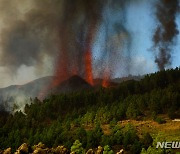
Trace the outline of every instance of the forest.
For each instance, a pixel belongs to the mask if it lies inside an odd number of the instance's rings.
[[[138,121],[142,121],[146,119],[151,119],[159,124],[167,123],[165,122],[167,121],[158,115],[166,115],[171,119],[180,118],[180,68],[176,68],[145,75],[144,78],[139,81],[131,80],[122,82],[117,87],[106,88],[100,87],[95,90],[93,89],[65,94],[52,95],[41,101],[37,98],[34,99],[30,98],[30,104],[26,104],[24,111],[18,111],[13,114],[1,109],[0,114],[0,149],[5,149],[11,146],[13,153],[21,144],[26,143],[31,146],[35,145],[41,142],[48,147],[56,147],[60,145],[64,145],[68,149],[77,153],[84,153],[90,148],[94,149],[100,146],[104,147],[104,152],[109,154],[114,152],[116,148],[125,150],[130,153],[148,153],[149,147],[153,147],[154,139],[149,132],[143,132],[140,136],[137,132],[134,126],[130,124],[128,124],[122,127],[120,121],[132,119]],[[111,128],[105,133],[102,128],[107,125]],[[160,153],[168,153],[164,148]]]

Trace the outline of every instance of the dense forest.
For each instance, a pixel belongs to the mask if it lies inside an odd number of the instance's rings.
[[[100,87],[95,90],[80,91],[67,94],[52,95],[42,101],[38,100],[37,98],[31,99],[31,103],[26,105],[23,111],[18,111],[14,113],[9,113],[4,110],[1,110],[0,123],[0,148],[3,149],[10,147],[15,151],[22,143],[27,143],[32,146],[40,142],[44,143],[47,147],[56,147],[59,145],[63,145],[69,149],[72,149],[73,145],[81,143],[82,149],[96,148],[100,145],[103,147],[113,148],[118,146],[132,153],[144,153],[153,143],[153,139],[147,131],[141,136],[137,135],[135,128],[129,124],[122,128],[118,122],[122,120],[132,119],[137,120],[143,120],[147,117],[150,118],[159,123],[163,123],[166,121],[158,116],[161,114],[166,114],[172,119],[180,117],[180,68],[175,68],[177,69],[166,70],[147,75],[139,81],[130,80],[120,83],[117,87],[105,88]],[[101,128],[107,123],[111,128],[109,133],[105,134]],[[83,153],[81,150],[75,153]],[[109,153],[113,152],[109,150]]]

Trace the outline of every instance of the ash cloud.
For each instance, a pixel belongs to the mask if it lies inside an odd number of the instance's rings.
[[[9,6],[6,6],[7,10],[5,9],[3,10],[5,17],[3,21],[6,25],[1,33],[1,58],[0,65],[8,68],[12,73],[16,73],[18,69],[21,65],[32,66],[37,66],[41,65],[45,56],[53,56],[56,52],[55,46],[57,42],[56,39],[55,27],[57,27],[58,19],[54,18],[56,17],[53,8],[46,10],[42,4],[41,8],[36,7],[36,2],[32,2],[32,9],[24,13],[20,13],[20,8],[24,6],[24,4],[20,5],[18,2],[13,8],[18,12],[11,17],[12,13],[10,9],[13,2],[10,2]],[[47,4],[47,0],[45,3]]]
[[[1,33],[1,43],[2,49],[0,65],[6,67],[15,73],[21,65],[32,66],[37,66],[42,65],[44,56],[55,57],[54,71],[57,76],[63,73],[65,77],[71,75],[75,72],[85,77],[85,66],[84,57],[87,50],[91,50],[98,28],[102,22],[102,18],[107,2],[109,5],[110,9],[125,11],[126,4],[131,2],[109,0],[104,1],[102,0],[77,0],[73,1],[69,0],[56,0],[52,1],[48,0],[32,0],[31,2],[25,1],[16,1],[7,3],[3,0],[0,6],[6,5],[1,12],[6,16],[3,21],[6,26]],[[23,10],[24,6],[26,9]]]
[[[20,7],[24,7],[24,3],[18,4],[22,2],[20,1],[16,3],[10,1],[9,5],[3,0],[0,5],[2,6],[6,4],[2,12],[5,17],[3,21],[6,26],[1,33],[1,48],[2,48],[0,65],[9,69],[12,73],[16,73],[16,72],[21,65],[32,66],[37,66],[42,65],[43,59],[46,56],[50,56],[54,58],[55,62],[54,67],[55,75],[66,74],[66,76],[72,75],[72,71],[75,71],[80,74],[84,74],[84,61],[83,57],[86,51],[87,46],[91,46],[93,42],[94,34],[98,25],[98,20],[100,20],[101,8],[103,5],[102,0],[91,0],[93,1],[85,0],[78,0],[74,1],[66,0],[56,0],[52,1],[48,0],[32,0],[30,9],[27,11],[22,11]],[[11,10],[15,10],[15,14]],[[13,17],[10,16],[14,14]]]
[[[37,68],[37,72],[41,72],[43,66],[48,56],[52,61],[52,70],[54,71],[54,75],[58,77],[54,84],[58,84],[63,80],[75,74],[77,74],[85,78],[91,79],[94,74],[99,74],[99,76],[103,78],[103,74],[108,70],[109,78],[115,74],[120,61],[126,56],[125,69],[128,75],[130,71],[132,58],[131,53],[131,49],[132,37],[125,24],[126,22],[126,10],[129,5],[134,3],[139,4],[142,0],[117,0],[54,0],[17,0],[11,1],[1,0],[0,5],[1,10],[0,14],[3,18],[4,28],[1,34],[1,53],[0,66],[7,67],[14,75],[18,71],[20,67],[25,66],[31,67],[33,66]],[[92,60],[92,48],[94,43],[99,32],[99,28],[104,25],[106,33],[104,44],[104,48],[101,53],[97,63]],[[160,41],[161,40],[155,41],[155,48],[159,50],[160,48],[169,52],[170,51],[170,47],[169,43],[172,39]],[[168,0],[160,0],[157,6],[157,10],[164,10],[164,5],[159,5]],[[162,63],[163,56],[158,51],[157,58],[158,63]],[[159,30],[157,37],[161,39],[164,35],[165,30]],[[95,65],[96,69],[95,71],[99,71],[98,73],[93,71],[89,65]],[[162,29],[164,21],[159,23],[159,29]],[[112,16],[116,16],[118,14],[116,21],[112,21]],[[171,15],[165,18],[175,17],[174,11]],[[167,60],[169,53],[164,56]],[[164,45],[163,41],[167,42],[164,49]],[[161,14],[162,11],[157,11]],[[165,13],[169,14],[166,10]],[[160,22],[162,20],[158,18]]]
[[[86,0],[78,0],[74,1],[66,0],[63,4],[62,24],[60,26],[60,52],[56,66],[58,68],[56,71],[56,76],[60,76],[59,81],[56,82],[60,82],[62,79],[66,78],[71,75],[76,74],[86,77],[87,73],[86,66],[86,53],[87,53],[91,56],[92,51],[91,47],[93,43],[94,37],[95,34],[97,30],[98,24],[100,24],[101,18],[101,11],[103,7],[104,3],[102,0],[90,0],[92,1]],[[91,59],[87,59],[91,62],[88,63],[92,63]]]
[[[176,37],[179,33],[176,22],[176,16],[180,8],[180,1],[178,0],[161,0],[156,3],[156,14],[157,22],[158,22],[156,30],[155,30],[153,38],[154,46],[153,48],[156,52],[155,62],[157,63],[159,69],[161,70],[165,69],[165,67],[171,64],[171,57],[173,45],[175,44],[175,41]]]

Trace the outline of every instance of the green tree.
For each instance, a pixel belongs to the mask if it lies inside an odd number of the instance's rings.
[[[161,142],[166,140],[165,139],[162,135],[164,134],[157,134],[155,140],[154,138],[152,146],[149,146],[147,150],[143,148],[142,147],[141,154],[163,154],[170,153],[173,151],[170,149],[165,149],[157,148],[159,149],[156,148],[157,142]]]
[[[104,149],[103,154],[114,154],[114,153],[111,149],[109,145],[105,145],[107,146],[104,146]]]
[[[82,145],[79,140],[76,140],[71,147],[71,152],[75,152],[77,154],[85,154],[85,150],[83,149]]]
[[[124,144],[125,149],[129,149],[127,148],[132,145],[133,143],[134,145],[134,142],[139,140],[139,137],[138,137],[134,128],[132,125],[126,125],[125,128],[126,129],[124,135],[123,142],[123,146]]]
[[[143,135],[142,142],[146,150],[149,146],[151,146],[153,142],[153,139],[149,133],[146,133]]]
[[[139,117],[140,113],[140,112],[138,108],[137,107],[136,103],[135,102],[131,102],[133,103],[129,103],[131,104],[128,106],[126,114],[127,118],[134,119],[136,119],[138,115]]]
[[[102,146],[109,145],[111,141],[110,140],[110,136],[106,135],[102,135],[101,140],[101,144]]]
[[[93,131],[87,131],[87,143],[86,148],[95,148],[97,145],[98,144],[94,135]]]
[[[140,153],[142,149],[142,145],[140,141],[136,140],[135,140],[130,149],[131,153],[135,154],[139,154]]]
[[[116,118],[112,118],[114,119],[110,122],[110,126],[112,129],[115,125],[116,127],[117,122]]]
[[[81,142],[84,148],[85,146],[86,148],[87,140],[87,134],[85,129],[81,127],[77,129],[76,132],[76,139],[79,139]]]
[[[93,129],[93,133],[95,141],[96,144],[94,145],[99,146],[97,145],[101,142],[101,138],[103,134],[103,131],[99,123],[97,123],[94,130]]]

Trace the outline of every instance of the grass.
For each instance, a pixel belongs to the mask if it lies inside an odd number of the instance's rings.
[[[134,120],[127,120],[119,121],[118,124],[121,127],[125,127],[125,125],[130,124],[134,126],[139,136],[140,138],[144,132],[149,132],[152,136],[154,139],[158,133],[159,134],[163,137],[162,138],[168,141],[180,140],[180,122],[178,121],[174,121],[170,119],[166,118],[164,118],[166,121],[166,123],[160,124],[152,120],[144,120],[140,121]],[[105,134],[110,134],[111,130],[109,124],[105,124],[107,125],[102,125],[102,128]]]

